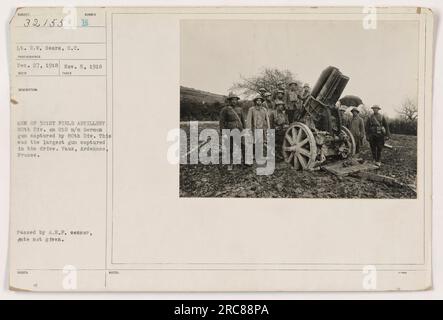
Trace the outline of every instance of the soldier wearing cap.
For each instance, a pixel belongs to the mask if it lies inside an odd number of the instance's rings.
[[[265,95],[268,91],[263,87],[259,88],[259,92],[260,96],[263,98],[263,102],[265,99]]]
[[[305,83],[303,86],[301,94],[299,96],[303,103],[304,104],[308,98],[310,96],[311,92],[309,84]]]
[[[341,125],[346,127],[349,128],[349,123],[348,119],[346,115],[346,111],[347,109],[345,106],[341,105],[340,101],[337,101],[336,106],[338,109],[340,115]]]
[[[246,120],[243,114],[242,109],[238,102],[240,99],[238,96],[231,92],[230,92],[227,98],[227,106],[223,107],[220,113],[220,129],[237,129],[242,130],[246,125]]]
[[[300,99],[299,96],[299,88],[298,83],[293,81],[289,83],[289,89],[286,94],[286,105],[288,117],[289,122],[291,123],[295,121],[299,120],[300,117],[302,113],[302,109],[303,103]]]
[[[360,151],[364,141],[365,137],[365,129],[364,120],[359,116],[359,112],[358,108],[354,107],[351,111],[352,115],[352,119],[349,122],[349,129],[354,137],[356,145],[356,153],[358,154]]]
[[[280,90],[280,89],[276,91],[275,96],[275,100],[282,100],[284,102],[286,99],[286,94],[285,90]]]
[[[265,130],[270,128],[270,124],[269,120],[268,111],[263,104],[264,100],[261,96],[257,96],[253,99],[254,105],[249,109],[246,123],[248,128],[253,130],[257,129],[261,129]]]
[[[281,160],[284,158],[281,147],[283,143],[285,132],[285,126],[289,124],[285,108],[285,104],[283,100],[275,100],[274,105],[275,103],[275,108],[271,114],[270,112],[270,122],[271,128],[275,130],[275,144],[276,148],[275,153],[276,157]]]
[[[366,138],[369,142],[374,162],[377,166],[381,166],[381,156],[385,141],[390,138],[390,133],[389,126],[385,117],[379,112],[381,109],[379,105],[375,105],[371,108],[373,112],[368,118],[366,124]]]
[[[264,98],[263,106],[269,111],[274,109],[274,103],[272,99],[272,94],[269,92],[265,92],[263,96]]]
[[[278,81],[277,83],[277,87],[274,91],[273,95],[273,99],[276,100],[276,99],[283,100],[286,93],[286,85],[284,81]],[[280,93],[282,92],[283,94],[284,95],[279,98],[278,95],[279,97],[279,91]]]
[[[232,129],[237,129],[241,131],[246,127],[246,121],[241,106],[237,103],[240,99],[238,96],[231,92],[230,92],[227,98],[227,106],[223,107],[220,113],[219,126],[220,130],[227,129],[234,130]],[[231,136],[230,147],[230,158],[232,161],[233,150],[233,146],[235,142]],[[232,170],[232,164],[228,165],[228,170]],[[244,150],[242,149],[242,155]]]
[[[285,110],[285,106],[284,101],[280,100],[275,100],[274,105],[275,103],[275,108],[271,114],[270,112],[270,122],[271,128],[278,130],[279,129],[283,128],[283,126],[288,124],[288,121],[287,116]]]
[[[266,141],[266,130],[270,128],[270,123],[268,111],[263,105],[264,100],[262,96],[258,95],[253,99],[254,105],[249,108],[247,118],[247,127],[250,131],[254,140],[254,144],[253,151],[255,154],[255,144],[260,141]],[[255,131],[261,129],[263,136],[257,136],[258,132]]]

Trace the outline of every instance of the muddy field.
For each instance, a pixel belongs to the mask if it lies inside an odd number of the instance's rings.
[[[234,166],[233,171],[227,171],[226,165],[180,165],[180,197],[235,197],[280,198],[410,198],[416,198],[415,191],[417,166],[416,155],[416,136],[393,135],[392,139],[387,142],[395,148],[391,150],[385,148],[382,159],[383,166],[374,173],[396,180],[396,184],[374,181],[350,176],[338,177],[325,171],[296,171],[284,162],[276,162],[274,174],[267,176],[260,176],[256,174],[256,167]],[[365,160],[371,161],[369,146],[367,143],[363,148],[360,157]],[[206,128],[217,128],[217,122],[199,123],[199,130]],[[183,123],[182,128],[187,130],[188,126]]]

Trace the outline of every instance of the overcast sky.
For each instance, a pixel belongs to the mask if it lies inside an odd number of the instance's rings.
[[[230,20],[195,20],[181,22],[181,85],[220,94],[226,94],[234,82],[240,80],[240,74],[247,77],[258,74],[264,67],[287,69],[294,73],[297,78],[314,86],[322,70],[331,65],[338,67],[350,80],[343,94],[354,94],[360,96],[368,107],[374,104],[380,104],[387,115],[394,116],[402,101],[407,98],[417,100],[418,88],[418,46],[419,27],[417,21],[378,21],[377,30],[363,30],[361,21],[326,21]]]

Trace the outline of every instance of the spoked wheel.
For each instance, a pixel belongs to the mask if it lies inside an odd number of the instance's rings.
[[[307,125],[297,122],[290,125],[285,134],[283,145],[283,153],[285,161],[293,166],[297,170],[301,170],[310,169],[314,166],[317,154],[317,147],[314,135]]]
[[[353,135],[347,127],[343,126],[341,132],[348,138],[346,142],[346,145],[348,152],[342,153],[342,157],[345,158],[355,155],[356,151],[356,144],[355,139]]]

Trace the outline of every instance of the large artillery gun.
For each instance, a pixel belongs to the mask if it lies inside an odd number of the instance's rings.
[[[343,124],[343,120],[336,104],[344,90],[350,78],[342,74],[338,68],[330,66],[323,71],[320,76],[309,97],[304,101],[302,113],[298,115],[298,121],[291,123],[285,133],[283,144],[283,153],[285,161],[293,166],[296,170],[309,170],[314,169],[324,163],[329,159],[349,159],[355,154],[356,146],[355,140],[351,132]]]

